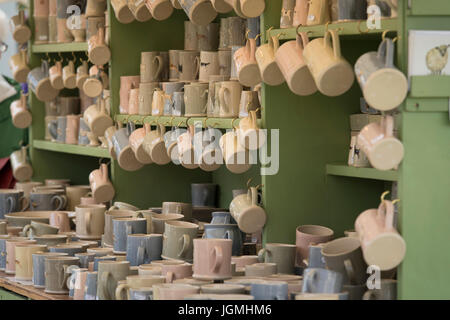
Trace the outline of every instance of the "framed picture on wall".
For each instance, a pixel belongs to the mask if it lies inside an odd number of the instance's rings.
[[[408,76],[441,75],[450,75],[449,50],[450,52],[450,31],[446,31],[414,30],[409,30],[409,53]]]

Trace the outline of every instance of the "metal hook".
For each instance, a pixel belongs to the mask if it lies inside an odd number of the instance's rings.
[[[253,179],[254,178],[249,178],[247,182],[247,188],[250,188],[250,184]]]
[[[260,36],[261,38],[261,34],[257,34],[254,39],[255,40],[257,40]]]
[[[71,62],[72,60],[75,64],[76,60],[76,56],[74,52],[72,52],[73,61],[72,59]]]
[[[248,40],[249,38],[249,34],[251,30],[249,29],[246,30],[245,39]]]
[[[203,120],[203,128],[207,128],[207,123],[208,117],[205,117]]]
[[[247,114],[249,112],[249,108],[251,104],[250,100],[247,104],[246,108]]]
[[[296,29],[296,34],[300,36],[299,29],[299,28],[303,26],[300,24],[299,24]],[[307,31],[310,32],[312,31]]]
[[[325,29],[324,31],[325,35],[329,30],[329,27],[330,21],[327,21],[325,25]]]
[[[400,202],[400,199],[396,199],[392,201],[393,206],[394,205],[399,202]]]
[[[237,120],[239,120],[239,118],[234,118],[231,123],[231,127],[234,129],[236,129],[238,128],[234,126],[234,122]]]
[[[172,128],[173,126],[173,122],[175,117],[173,116],[172,116],[169,123]]]
[[[386,195],[390,193],[390,191],[386,191],[381,195],[380,199],[381,197],[381,202],[382,202],[386,199],[384,199]]]
[[[185,120],[181,120],[177,126],[175,127],[179,128],[184,121]]]

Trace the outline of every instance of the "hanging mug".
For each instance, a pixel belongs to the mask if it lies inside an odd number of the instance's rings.
[[[100,168],[95,170],[90,173],[89,178],[90,186],[92,191],[92,195],[97,203],[102,203],[110,201],[114,198],[115,192],[114,188],[108,176],[108,169],[107,164],[103,163],[100,166]]]
[[[127,0],[111,0],[111,5],[114,11],[116,19],[122,24],[126,24],[130,23],[135,20],[135,19],[129,7],[128,8]]]
[[[233,57],[235,62],[237,75],[240,83],[244,85],[249,87],[257,85],[261,82],[261,76],[257,62],[255,57],[256,45],[256,40],[249,38],[245,46],[241,48],[236,51]]]
[[[30,112],[27,108],[27,98],[28,94],[26,95],[25,96],[22,92],[20,99],[15,101],[11,103],[10,108],[11,116],[13,125],[17,128],[22,129],[26,128],[30,126],[32,121],[32,116]]]
[[[11,154],[10,159],[12,170],[13,175],[16,180],[20,182],[29,181],[33,175],[33,171],[32,167],[28,161],[27,152],[27,147],[23,147],[19,150],[15,151]]]
[[[27,77],[30,71],[30,70],[27,64],[27,54],[26,50],[19,50],[21,51],[17,53],[10,57],[9,64],[14,79],[18,82],[26,82]]]
[[[87,124],[91,130],[91,132],[97,136],[103,136],[106,129],[113,125],[113,121],[106,111],[104,99],[98,99],[97,103],[89,107],[84,113],[83,117]]]
[[[27,81],[30,88],[35,94],[37,98],[41,101],[45,102],[49,102],[55,99],[59,95],[59,90],[52,87],[49,76],[48,71],[48,61],[43,61],[40,67],[36,67],[30,71],[27,77]]]
[[[63,74],[62,79],[63,77],[64,86],[69,89],[73,89],[76,88],[76,77],[75,70],[74,61],[69,61],[67,65],[63,68]]]
[[[145,151],[144,146],[144,142],[146,135],[150,134],[151,128],[149,123],[144,123],[144,127],[134,130],[131,134],[129,138],[129,142],[137,160],[143,164],[150,164],[153,162],[151,156]]]
[[[111,58],[111,52],[109,48],[105,43],[105,28],[100,27],[97,34],[92,36],[88,41],[88,55],[89,59],[93,64],[101,66],[109,62]]]
[[[49,70],[50,81],[52,86],[56,89],[58,90],[62,90],[64,88],[63,71],[62,65],[62,61],[56,61],[55,65],[51,66]]]
[[[154,19],[160,21],[168,19],[172,14],[174,9],[170,1],[168,0],[147,0],[146,3],[147,7]]]
[[[137,160],[129,141],[129,138],[135,127],[134,123],[127,123],[127,127],[118,129],[114,134],[112,139],[114,144],[114,149],[116,153],[116,157],[121,168],[127,171],[135,171],[141,169],[144,165]]]
[[[336,30],[328,30],[323,38],[314,39],[305,46],[303,53],[304,59],[315,80],[317,87],[322,94],[333,97],[341,95],[347,91],[352,87],[355,78],[353,69],[349,63],[342,57],[341,53],[339,36]]]
[[[24,10],[19,10],[19,11],[18,15],[12,17],[10,26],[12,32],[13,38],[16,42],[20,44],[25,43],[31,38],[31,31],[27,25],[26,24],[25,19],[25,15]]]
[[[212,22],[216,17],[217,13],[212,4],[210,0],[179,0],[179,2],[186,14],[193,23],[200,26],[205,26]]]
[[[128,3],[129,8],[136,20],[140,22],[144,22],[149,20],[153,17],[152,16],[147,6],[146,5],[146,1],[140,0],[129,0]]]
[[[259,68],[262,80],[265,83],[272,86],[276,86],[282,84],[285,80],[275,59],[275,55],[279,47],[279,42],[278,37],[274,36],[269,37],[269,43],[262,45],[256,50],[255,55]]]

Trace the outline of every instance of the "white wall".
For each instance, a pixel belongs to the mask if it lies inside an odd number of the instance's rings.
[[[10,30],[8,30],[8,35],[7,40],[2,40],[8,44],[8,50],[2,56],[0,60],[0,74],[5,75],[11,78],[12,76],[11,72],[8,65],[9,57],[17,52],[17,44],[13,39]],[[0,3],[0,9],[4,11],[6,15],[10,18],[18,13],[17,4],[14,2],[7,2],[5,3]]]

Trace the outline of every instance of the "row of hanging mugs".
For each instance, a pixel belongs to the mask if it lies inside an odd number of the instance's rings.
[[[265,0],[170,0],[154,0],[138,1],[112,0],[111,4],[118,21],[125,24],[133,22],[134,20],[143,21],[147,21],[153,18],[160,21],[168,19],[172,14],[175,9],[182,9],[191,21],[197,25],[206,25],[212,22],[216,17],[218,13],[227,13],[233,11],[241,18],[254,18],[260,16],[265,10]]]
[[[264,146],[266,142],[265,132],[258,127],[256,111],[250,111],[248,116],[242,119],[237,127],[222,135],[222,131],[212,128],[201,130],[190,124],[187,128],[174,127],[167,132],[164,124],[158,124],[156,120],[152,123],[146,123],[140,128],[136,129],[135,124],[129,121],[124,128],[119,121],[116,126],[110,126],[104,133],[109,151],[113,159],[117,159],[120,167],[125,170],[130,171],[138,170],[147,164],[165,165],[171,162],[189,169],[199,168],[205,171],[215,171],[224,163],[228,170],[234,173],[239,174],[247,171],[251,168],[252,164],[256,164],[257,150]],[[155,124],[156,128],[151,131],[151,124]]]

